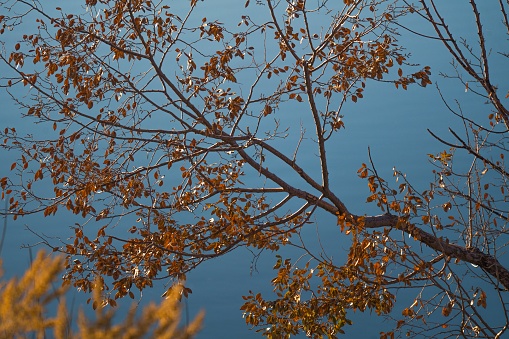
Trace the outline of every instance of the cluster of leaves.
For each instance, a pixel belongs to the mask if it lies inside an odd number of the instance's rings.
[[[158,305],[152,304],[145,307],[140,315],[136,316],[136,308],[134,304],[122,322],[114,318],[116,312],[112,309],[105,312],[103,309],[106,304],[101,298],[101,286],[99,281],[94,292],[94,309],[96,309],[96,320],[87,319],[82,309],[76,319],[72,319],[67,309],[64,296],[67,289],[63,287],[54,288],[53,286],[63,268],[63,259],[59,257],[51,257],[41,251],[32,264],[22,277],[0,282],[0,335],[5,338],[24,338],[32,336],[39,338],[43,338],[49,335],[54,338],[140,338],[144,337],[159,338],[193,338],[199,330],[203,314],[198,315],[189,325],[180,328],[180,298],[182,291],[182,286],[174,286],[167,294],[166,299]],[[54,317],[47,315],[58,301],[58,309]]]
[[[347,317],[346,309],[350,309],[364,311],[369,309],[375,311],[377,315],[388,314],[391,310],[396,297],[380,284],[369,284],[364,279],[369,271],[381,277],[384,270],[382,265],[356,262],[356,265],[337,267],[331,262],[321,262],[315,268],[310,267],[310,260],[302,268],[298,268],[290,259],[283,259],[278,255],[278,260],[273,268],[277,271],[277,275],[272,281],[277,300],[267,300],[259,293],[250,292],[248,296],[243,297],[246,301],[242,307],[246,321],[249,325],[257,327],[261,324],[269,324],[268,328],[264,328],[257,330],[269,338],[288,337],[302,332],[313,338],[333,338],[340,334],[344,334],[343,326],[353,324]],[[353,247],[349,256],[349,262],[358,256],[356,260],[362,257]],[[364,251],[368,246],[360,247],[367,244],[359,244],[356,248]]]

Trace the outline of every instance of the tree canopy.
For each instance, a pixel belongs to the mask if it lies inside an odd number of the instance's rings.
[[[57,8],[35,0],[2,0],[0,17],[2,86],[20,106],[21,114],[38,123],[31,135],[19,134],[13,125],[2,131],[3,148],[20,156],[11,166],[12,174],[1,179],[2,197],[9,196],[9,214],[15,217],[36,213],[45,215],[66,214],[75,222],[73,238],[64,244],[45,238],[44,243],[67,256],[64,282],[91,292],[99,279],[107,302],[115,306],[115,300],[152,285],[157,278],[180,281],[204,262],[242,247],[275,252],[274,295],[249,292],[242,307],[246,322],[271,339],[303,333],[311,337],[336,337],[348,323],[350,310],[369,311],[394,318],[394,331],[380,333],[382,339],[399,335],[500,338],[509,325],[506,306],[509,275],[505,250],[507,243],[507,171],[504,160],[509,124],[505,88],[493,83],[499,62],[508,62],[503,43],[488,40],[482,10],[497,12],[495,29],[509,33],[508,5],[502,1],[479,5],[473,0],[468,4],[476,39],[470,42],[452,29],[436,1],[374,0],[315,1],[247,0],[243,14],[217,13],[218,18],[197,15],[214,6],[214,1],[89,0],[62,4]],[[429,131],[445,148],[428,152],[435,170],[426,191],[413,186],[411,176],[394,169],[394,180],[380,177],[369,154],[366,163],[351,169],[368,183],[368,201],[381,208],[378,216],[350,209],[349,193],[331,179],[331,160],[337,137],[343,131],[345,110],[364,98],[364,90],[372,82],[383,82],[404,92],[408,87],[431,85],[431,67],[414,65],[398,39],[399,30],[408,30],[427,39],[439,39],[453,60],[456,73],[444,75],[487,102],[486,114],[472,113],[443,99],[450,116],[462,122],[462,131],[451,129],[448,136]],[[316,224],[317,213],[331,214],[350,247],[344,260],[334,259],[303,243],[300,233]],[[415,297],[400,315],[391,314],[398,289],[415,289]],[[286,246],[300,249],[304,256],[287,258],[276,253]],[[421,34],[408,17],[423,20],[432,34]],[[489,318],[488,305],[503,316]],[[25,97],[17,95],[24,88]]]

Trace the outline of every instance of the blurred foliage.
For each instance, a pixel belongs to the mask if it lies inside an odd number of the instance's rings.
[[[22,277],[0,282],[0,338],[7,338],[67,338],[109,338],[168,338],[177,339],[193,338],[200,328],[203,317],[202,312],[186,327],[179,326],[180,320],[180,297],[183,287],[179,285],[174,286],[159,305],[152,303],[142,309],[141,315],[136,316],[136,308],[134,304],[124,319],[120,321],[115,319],[116,311],[113,307],[104,311],[105,303],[101,302],[101,286],[97,284],[94,289],[94,303],[96,311],[96,320],[89,319],[81,309],[76,320],[72,319],[66,305],[64,296],[67,288],[63,287],[54,288],[53,283],[57,281],[63,269],[64,258],[58,257],[52,257],[41,251],[31,266]],[[54,318],[48,314],[53,307],[58,302],[58,309]]]

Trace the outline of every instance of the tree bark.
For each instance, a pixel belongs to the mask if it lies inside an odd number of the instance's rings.
[[[509,270],[505,267],[492,255],[486,254],[477,248],[468,248],[451,243],[446,239],[431,234],[413,225],[410,225],[399,217],[391,214],[386,214],[382,215],[365,217],[365,228],[393,227],[406,233],[412,236],[417,240],[425,244],[431,248],[452,258],[461,260],[478,266],[493,277],[507,290],[509,290]]]

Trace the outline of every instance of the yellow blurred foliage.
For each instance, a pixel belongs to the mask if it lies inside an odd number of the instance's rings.
[[[113,320],[116,312],[114,307],[105,312],[102,306],[97,307],[95,320],[88,319],[81,309],[77,319],[70,319],[64,297],[66,291],[65,287],[54,288],[53,283],[59,279],[59,274],[63,268],[63,258],[50,256],[41,250],[31,266],[22,277],[0,282],[0,338],[23,338],[32,337],[41,338],[50,337],[58,339],[69,338],[97,339],[102,338],[141,338],[145,337],[156,338],[189,339],[194,337],[200,328],[204,313],[199,314],[188,326],[180,327],[180,296],[183,287],[179,285],[174,286],[159,305],[152,303],[143,308],[140,315],[136,316],[136,308],[134,304],[123,321]],[[58,309],[54,318],[47,316],[48,309],[58,301]],[[94,300],[101,300],[101,286],[97,286],[94,290]],[[73,332],[71,325],[74,320],[76,324],[77,332]],[[3,273],[0,268],[0,278]]]

